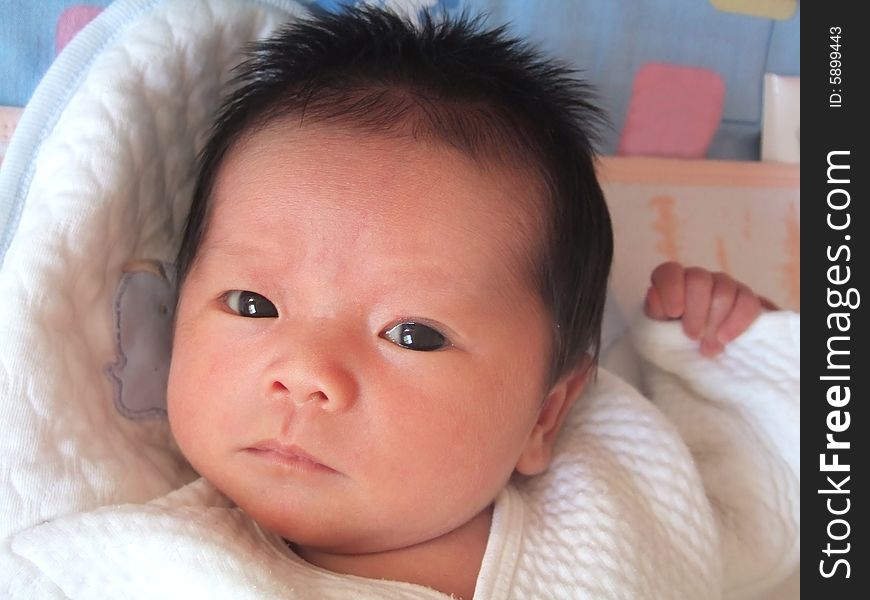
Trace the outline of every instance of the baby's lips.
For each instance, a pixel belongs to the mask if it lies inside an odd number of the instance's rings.
[[[334,468],[322,462],[319,458],[314,456],[295,444],[286,444],[274,439],[261,441],[246,449],[251,452],[261,454],[272,454],[283,459],[290,461],[301,461],[321,470],[338,473]]]

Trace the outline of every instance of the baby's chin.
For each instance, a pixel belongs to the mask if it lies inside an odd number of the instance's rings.
[[[320,552],[338,554],[359,554],[383,551],[397,543],[381,539],[365,515],[355,516],[352,510],[335,510],[340,507],[319,508],[303,505],[296,505],[283,498],[252,494],[236,494],[232,495],[224,493],[262,528],[282,538],[294,549],[310,549]]]
[[[380,515],[360,515],[351,509],[344,511],[318,511],[308,507],[299,507],[295,510],[280,501],[271,501],[260,497],[252,500],[233,501],[264,529],[280,537],[298,554],[304,558],[312,552],[339,555],[357,555],[383,553],[404,549],[434,540],[462,526],[462,523],[423,523],[413,519],[403,518],[387,519]]]

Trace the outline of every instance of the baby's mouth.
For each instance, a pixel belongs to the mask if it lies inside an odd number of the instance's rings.
[[[294,470],[306,473],[327,473],[338,474],[336,470],[323,463],[317,458],[298,446],[291,444],[284,444],[276,440],[263,440],[244,450],[246,454],[271,463],[285,466]]]

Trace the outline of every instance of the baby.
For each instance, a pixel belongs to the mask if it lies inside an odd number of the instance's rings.
[[[438,23],[425,16],[419,29],[389,13],[373,9],[352,9],[292,24],[254,49],[208,140],[178,263],[180,285],[168,395],[170,425],[182,452],[200,474],[319,573],[353,575],[360,590],[384,580],[418,585],[388,588],[419,598],[436,591],[462,598],[499,596],[480,582],[488,557],[502,543],[495,534],[499,500],[517,477],[539,475],[550,467],[557,438],[579,394],[593,383],[612,248],[611,224],[593,164],[592,131],[601,118],[583,85],[500,30],[491,31],[466,18]],[[668,262],[654,271],[645,311],[654,320],[678,320],[703,354],[713,357],[754,322],[767,302],[728,276]]]

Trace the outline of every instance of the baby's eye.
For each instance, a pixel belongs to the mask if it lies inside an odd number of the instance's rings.
[[[224,301],[228,308],[241,316],[255,318],[273,318],[278,317],[278,312],[273,303],[263,296],[255,292],[239,290],[234,290],[225,294]]]
[[[387,330],[382,334],[385,338],[398,345],[404,348],[419,351],[432,351],[441,349],[450,345],[449,341],[441,333],[426,325],[414,322],[404,322],[396,325]]]

